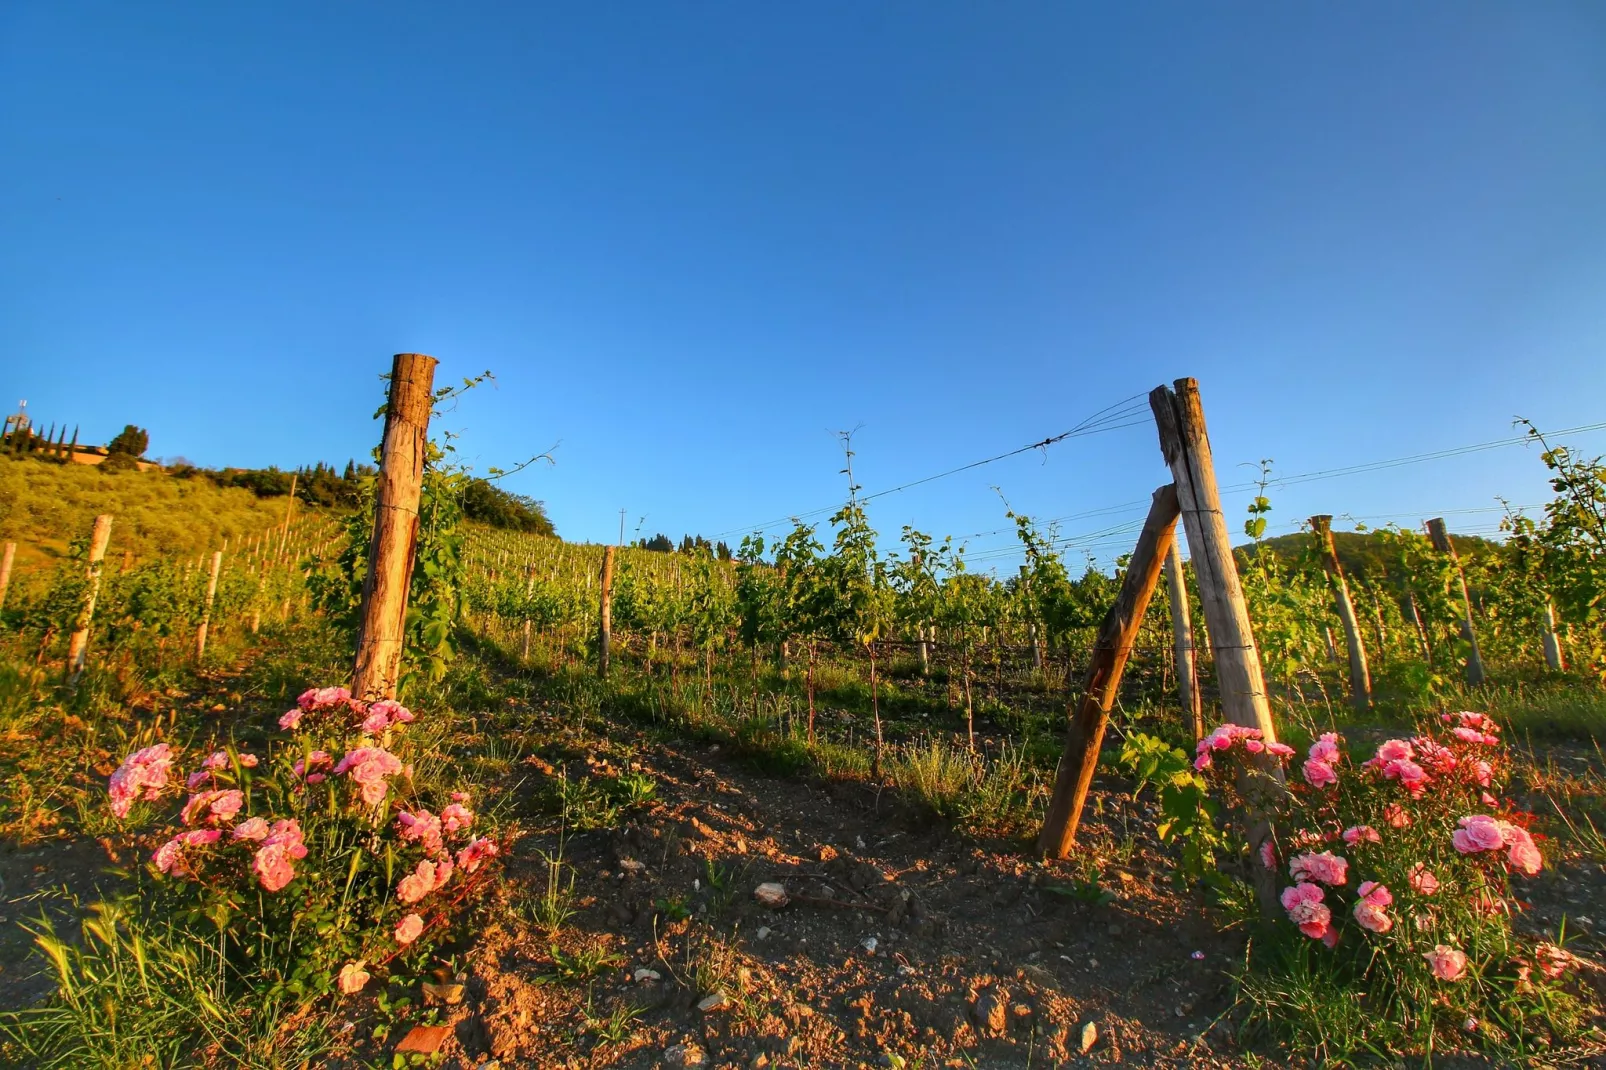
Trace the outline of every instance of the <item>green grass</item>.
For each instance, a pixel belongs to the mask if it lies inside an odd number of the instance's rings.
[[[93,466],[55,464],[0,456],[0,541],[17,540],[17,569],[23,573],[63,554],[72,539],[89,535],[95,515],[110,513],[114,518],[107,560],[119,560],[126,549],[140,559],[158,555],[182,558],[217,549],[226,537],[233,547],[283,523],[287,498],[261,499],[244,488],[220,488],[205,478],[179,479],[160,471],[106,473]],[[304,516],[307,506],[297,502],[296,513]]]

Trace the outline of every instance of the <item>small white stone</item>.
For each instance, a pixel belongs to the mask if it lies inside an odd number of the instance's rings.
[[[634,971],[633,978],[638,983],[649,983],[661,981],[661,974],[657,971],[646,968],[639,968]]]
[[[868,953],[873,955],[878,945],[876,937],[872,936],[866,938],[862,941],[860,946]]]
[[[754,897],[761,905],[771,909],[778,909],[787,905],[789,897],[784,885],[774,882],[767,882],[759,884],[755,889]]]
[[[710,1013],[725,1009],[730,1006],[731,1000],[724,992],[715,992],[701,999],[697,1005],[699,1010],[705,1013]]]
[[[756,939],[762,941],[766,939],[771,935],[772,931],[769,927],[761,926],[756,930]]]

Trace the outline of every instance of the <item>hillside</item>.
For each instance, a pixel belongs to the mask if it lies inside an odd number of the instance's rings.
[[[50,464],[28,459],[0,458],[0,540],[16,540],[19,569],[65,553],[72,539],[89,533],[95,515],[108,511],[115,517],[108,556],[114,558],[131,549],[137,558],[156,554],[186,556],[217,548],[225,537],[235,544],[283,522],[287,498],[263,498],[241,487],[220,487],[205,479],[178,479],[162,471],[106,473],[94,467]],[[298,512],[308,506],[297,503]]]
[[[1348,574],[1370,577],[1388,576],[1399,577],[1404,575],[1406,567],[1397,550],[1391,547],[1381,535],[1369,532],[1334,532],[1335,547],[1342,566]],[[1310,535],[1304,531],[1265,539],[1261,544],[1262,552],[1270,552],[1286,560],[1294,558],[1306,552],[1310,546]],[[1481,537],[1456,535],[1452,532],[1452,538],[1457,551],[1464,561],[1474,561],[1497,551],[1499,544]],[[1251,560],[1257,551],[1254,544],[1236,548],[1241,560]]]

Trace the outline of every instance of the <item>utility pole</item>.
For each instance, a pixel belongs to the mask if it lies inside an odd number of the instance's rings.
[[[624,534],[627,509],[621,507],[620,512],[620,523],[618,545],[623,548],[624,542]]]

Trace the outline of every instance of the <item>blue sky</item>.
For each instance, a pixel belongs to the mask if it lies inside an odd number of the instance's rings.
[[[1290,475],[1507,437],[1517,413],[1554,428],[1606,421],[1606,6],[1584,3],[1249,4],[371,5],[84,4],[15,0],[0,12],[0,395],[103,441],[130,420],[151,429],[151,452],[217,466],[342,462],[372,447],[379,374],[397,350],[435,354],[446,377],[494,370],[499,386],[470,395],[444,420],[475,464],[504,466],[558,442],[556,467],[521,472],[511,488],[544,499],[567,538],[611,540],[624,507],[629,530],[727,532],[841,500],[839,429],[856,428],[858,482],[871,492],[1035,442],[1181,374],[1200,379],[1223,483],[1241,483],[1261,457]],[[1139,424],[990,465],[873,502],[874,522],[961,535],[1004,528],[1001,501],[1047,519],[1143,500],[1165,478],[1151,425]],[[1535,451],[1513,447],[1276,490],[1274,532],[1315,511],[1412,523],[1441,511],[1541,502],[1547,491]],[[1064,523],[1068,536],[1108,530],[1142,517],[1140,505]],[[971,539],[976,555],[1008,568],[1008,533]],[[1492,529],[1497,513],[1452,513],[1452,529]],[[1131,539],[1120,530],[1084,544],[1106,558]],[[1606,453],[1606,434],[1576,440]]]

